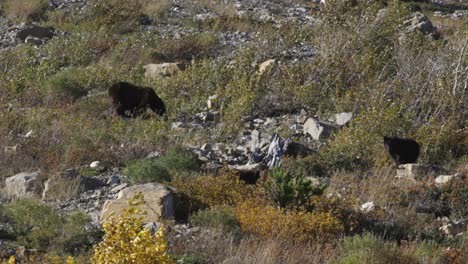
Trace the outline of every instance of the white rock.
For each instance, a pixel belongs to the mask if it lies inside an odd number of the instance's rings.
[[[153,80],[163,77],[170,77],[178,75],[181,71],[185,69],[185,65],[181,64],[173,63],[163,63],[159,64],[148,64],[142,67],[146,70],[144,75],[145,79],[150,81]]]
[[[100,167],[100,162],[98,161],[94,161],[88,166],[91,168],[96,168]]]
[[[416,164],[411,163],[407,164],[403,164],[398,167],[397,172],[396,178],[403,178],[413,180],[418,180],[424,177],[426,177],[434,174],[435,172],[434,168],[432,166],[423,164]]]
[[[436,176],[435,183],[441,185],[442,185],[447,183],[454,178],[462,178],[462,174],[461,173],[457,173],[453,175],[441,175],[437,177]]]
[[[312,138],[313,139],[318,141],[326,138],[330,136],[337,128],[335,125],[319,121],[314,118],[308,118],[303,127],[304,131],[303,133],[305,134],[309,134]]]
[[[351,112],[341,112],[343,113],[336,114],[334,115],[333,122],[340,126],[342,126],[346,124],[352,119],[353,115],[353,113]]]
[[[368,213],[374,210],[375,209],[375,205],[373,201],[369,202],[367,202],[361,205],[361,211],[364,211],[362,212]]]

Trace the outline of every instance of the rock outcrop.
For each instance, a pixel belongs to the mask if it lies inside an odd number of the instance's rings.
[[[127,208],[130,200],[138,193],[142,193],[144,198],[144,204],[138,207],[146,213],[143,218],[144,223],[158,222],[162,218],[169,218],[174,217],[174,210],[173,191],[171,188],[161,184],[155,183],[146,183],[148,184],[136,185],[125,188],[119,192],[116,199],[106,201],[100,215],[100,223],[104,222],[109,218],[112,213],[117,217],[121,214],[123,209]]]

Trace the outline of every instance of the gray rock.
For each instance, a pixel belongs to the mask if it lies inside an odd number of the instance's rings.
[[[125,188],[127,187],[127,183],[122,183],[124,184],[121,184],[115,187],[110,190],[111,193],[115,193],[119,192]]]
[[[39,198],[44,188],[43,178],[39,172],[33,172],[29,173],[27,172],[23,172],[7,178],[5,181],[5,185],[4,192],[7,196],[14,198]]]
[[[448,183],[450,181],[455,178],[461,178],[464,176],[460,173],[455,173],[457,174],[449,175],[439,175],[439,176],[434,179],[436,180],[434,180],[436,184],[441,185]]]
[[[447,219],[445,223],[439,228],[443,233],[449,237],[452,237],[462,235],[466,232],[467,228],[466,224],[463,220],[455,221],[451,221]]]
[[[304,125],[304,133],[309,135],[313,138],[311,139],[318,140],[316,141],[322,140],[328,137],[339,128],[336,125],[319,121],[314,118],[308,118]]]
[[[405,28],[405,32],[408,33],[418,31],[424,34],[428,34],[432,33],[436,30],[428,18],[424,13],[420,12],[414,12],[412,18],[404,22],[403,25]]]
[[[332,119],[332,122],[336,123],[337,125],[342,126],[346,124],[351,121],[352,117],[353,117],[353,113],[351,112],[343,112],[341,113],[335,114]]]
[[[412,164],[403,164],[398,167],[396,177],[399,178],[414,180],[419,180],[435,174],[436,170],[433,166],[421,164],[414,164],[410,163]]]

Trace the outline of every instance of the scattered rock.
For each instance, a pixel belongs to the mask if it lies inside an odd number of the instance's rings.
[[[41,197],[42,192],[44,188],[43,179],[42,175],[38,172],[23,172],[7,178],[5,181],[5,185],[4,192],[7,196],[14,198],[37,198]]]
[[[434,179],[436,180],[434,180],[436,184],[441,185],[448,183],[450,181],[455,178],[461,178],[464,176],[460,173],[455,173],[457,174],[449,175],[439,175],[439,176]]]
[[[349,122],[350,122],[353,116],[353,113],[351,112],[341,112],[343,113],[335,114],[333,117],[331,121],[339,126],[343,126]]]
[[[264,73],[267,69],[273,66],[276,62],[276,60],[274,59],[269,59],[269,60],[262,62],[259,66],[259,72],[258,70],[259,74],[260,74]]]
[[[410,33],[418,31],[422,33],[427,35],[428,34],[435,32],[435,28],[425,14],[421,12],[414,12],[412,18],[404,22],[403,25],[405,28],[405,33]]]
[[[452,237],[462,235],[466,232],[467,228],[466,224],[464,220],[454,221],[452,221],[446,217],[445,217],[441,220],[443,224],[439,229],[443,232],[443,233],[449,237]]]
[[[322,140],[328,137],[339,128],[337,125],[332,124],[319,121],[314,118],[308,118],[304,125],[304,134],[306,134],[310,135],[313,139],[317,141]]]
[[[238,165],[230,166],[228,167],[234,170],[238,173],[240,179],[249,184],[255,184],[256,182],[260,177],[260,172],[264,166],[260,163],[255,163],[257,164]]]
[[[398,167],[396,177],[399,178],[403,178],[413,180],[419,180],[423,178],[427,177],[436,173],[436,171],[434,167],[429,165],[419,164],[410,163],[408,164],[403,164]]]
[[[175,76],[181,72],[181,71],[185,70],[186,66],[185,64],[171,63],[163,63],[159,64],[148,64],[142,67],[145,69],[145,79],[150,80],[154,80],[163,77],[170,77]]]
[[[101,212],[100,221],[101,223],[106,221],[113,212],[117,218],[121,214],[123,209],[128,207],[129,201],[138,193],[142,193],[144,197],[144,204],[138,207],[147,214],[143,218],[143,223],[158,222],[162,216],[162,218],[170,218],[174,216],[173,190],[170,188],[164,185],[156,183],[146,183],[148,184],[136,185],[125,188],[119,192],[116,199],[112,200],[107,200],[104,204],[104,206]]]
[[[373,201],[369,202],[367,202],[361,205],[361,211],[366,212],[364,213],[369,213],[375,209],[375,205]]]
[[[99,167],[100,166],[100,162],[99,161],[96,161],[92,162],[89,166],[94,169]]]

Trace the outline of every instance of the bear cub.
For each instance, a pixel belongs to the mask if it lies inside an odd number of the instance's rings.
[[[119,116],[126,117],[133,117],[143,113],[149,108],[153,111],[160,116],[164,115],[166,111],[165,105],[161,98],[157,96],[155,92],[152,88],[148,87],[141,87],[131,84],[127,82],[118,82],[111,86],[108,90],[108,95],[111,97],[113,106],[116,112]],[[128,110],[130,114],[126,114]]]
[[[399,164],[415,163],[418,158],[420,151],[420,146],[415,140],[411,139],[402,138],[396,137],[390,137],[384,136],[384,144],[385,148],[395,162],[398,169]]]

